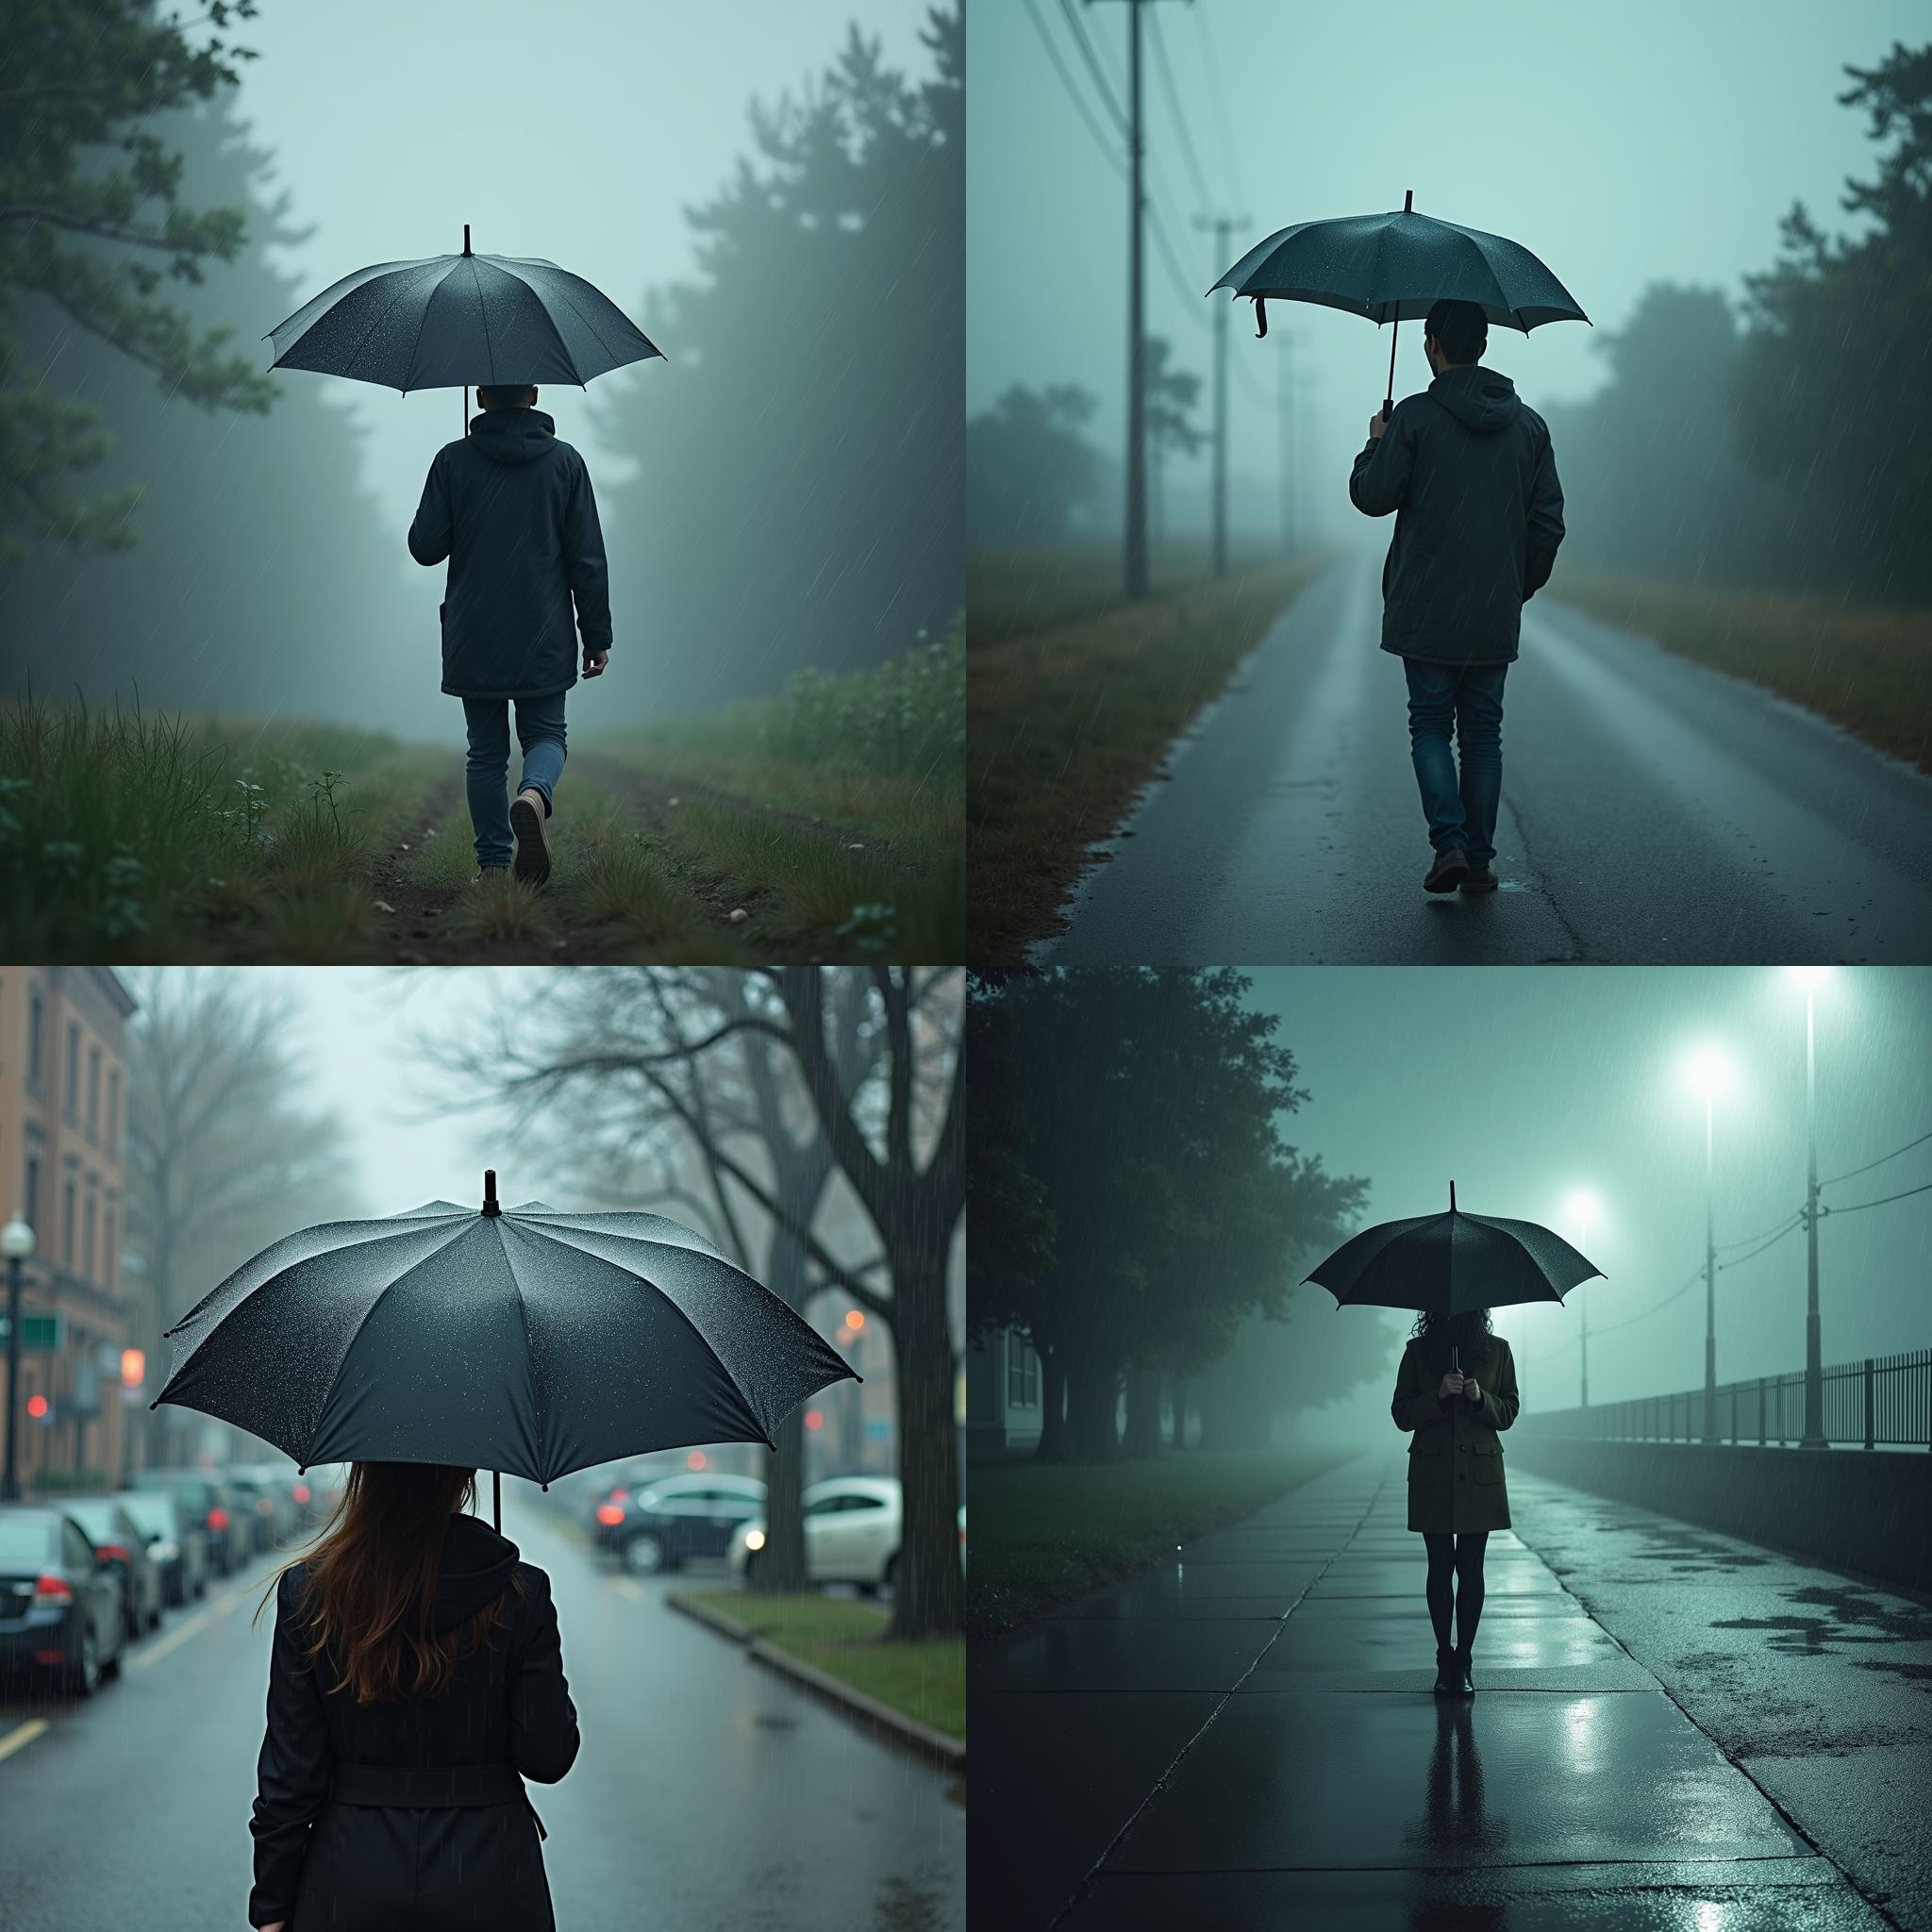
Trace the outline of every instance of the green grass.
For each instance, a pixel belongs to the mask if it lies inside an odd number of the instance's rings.
[[[1055,930],[1059,905],[1087,862],[1088,848],[1116,826],[1174,738],[1326,561],[1318,556],[1221,579],[1201,579],[1131,605],[1102,599],[1091,613],[1066,621],[1066,602],[1047,558],[1033,559],[1042,587],[1035,606],[1038,628],[1021,624],[1016,564],[1002,562],[1001,591],[982,639],[979,605],[969,604],[968,711],[973,758],[968,838],[974,901],[967,958],[975,965],[1017,970],[1030,942]]]
[[[192,719],[125,706],[54,705],[30,695],[0,703],[0,930],[8,958],[41,960],[354,957],[355,925],[341,919],[379,852],[420,800],[443,762],[435,753],[403,747],[388,738],[328,726]],[[312,935],[323,949],[303,951]]]
[[[688,1598],[753,1629],[762,1640],[899,1711],[947,1735],[962,1739],[966,1733],[964,1641],[958,1639],[886,1640],[889,1612],[872,1605],[808,1592],[774,1595],[741,1591],[683,1591]]]
[[[1269,1501],[1346,1459],[1353,1450],[1297,1447],[1238,1452],[1183,1451],[1155,1458],[1102,1464],[975,1463],[969,1472],[974,1539],[968,1581],[969,1624],[975,1633],[1004,1630],[1046,1613],[1106,1583],[1125,1581],[1172,1553],[1175,1544],[1247,1516]]]
[[[1834,721],[1868,744],[1932,771],[1932,608],[1858,604],[1837,596],[1745,587],[1672,584],[1560,562],[1546,593],[1617,626],[1652,637],[1671,651],[1755,682]]]

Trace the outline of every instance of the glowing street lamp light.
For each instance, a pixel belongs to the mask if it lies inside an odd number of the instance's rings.
[[[1728,1093],[1735,1082],[1730,1060],[1716,1047],[1705,1047],[1694,1053],[1685,1068],[1686,1082],[1705,1102],[1707,1167],[1707,1321],[1704,1425],[1703,1441],[1709,1442],[1716,1441],[1714,1279],[1715,1275],[1713,1119],[1715,1100]]]
[[[1799,1446],[1817,1449],[1826,1447],[1823,1423],[1822,1342],[1819,1298],[1818,1184],[1815,1136],[1815,999],[1818,989],[1829,976],[1828,967],[1799,967],[1789,969],[1805,988],[1806,1000],[1807,1094],[1807,1193],[1804,1222],[1807,1233],[1807,1361],[1805,1390],[1805,1426]]]
[[[36,1237],[32,1227],[17,1210],[0,1231],[0,1256],[6,1259],[8,1282],[7,1399],[5,1422],[4,1463],[0,1463],[0,1500],[17,1500],[20,1492],[16,1462],[22,1317],[21,1301],[25,1263],[35,1252]]]
[[[1601,1218],[1601,1206],[1596,1196],[1588,1191],[1576,1191],[1566,1199],[1563,1210],[1564,1224],[1576,1229],[1576,1245],[1581,1248],[1587,1247],[1591,1230]],[[1588,1297],[1580,1304],[1581,1324],[1581,1407],[1588,1408]]]

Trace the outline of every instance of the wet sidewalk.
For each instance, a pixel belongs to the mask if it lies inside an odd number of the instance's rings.
[[[1284,1926],[1541,1932],[1594,1927],[1764,1932],[1932,1926],[1932,1610],[1730,1540],[1509,1470],[1514,1530],[1491,1536],[1472,1703],[1437,1701],[1420,1539],[1406,1530],[1405,1460],[1399,1451],[1361,1458],[1290,1493],[1251,1519],[1178,1551],[1169,1566],[973,1651],[971,1723],[977,1760],[1001,1772],[975,1790],[968,1868],[971,1923],[997,1927],[1228,1932]]]

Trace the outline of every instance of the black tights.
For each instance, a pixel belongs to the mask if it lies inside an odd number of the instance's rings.
[[[1488,1532],[1424,1533],[1427,1556],[1426,1598],[1439,1649],[1451,1649],[1452,1570],[1455,1575],[1454,1607],[1458,1646],[1467,1651],[1473,1644],[1484,1598],[1483,1562]]]

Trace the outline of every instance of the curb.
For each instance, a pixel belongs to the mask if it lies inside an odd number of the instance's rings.
[[[895,1742],[962,1774],[966,1767],[967,1743],[905,1714],[760,1638],[752,1627],[695,1601],[681,1591],[669,1591],[663,1599],[666,1604],[747,1649],[749,1655],[765,1667],[812,1691],[867,1727],[885,1732]]]

